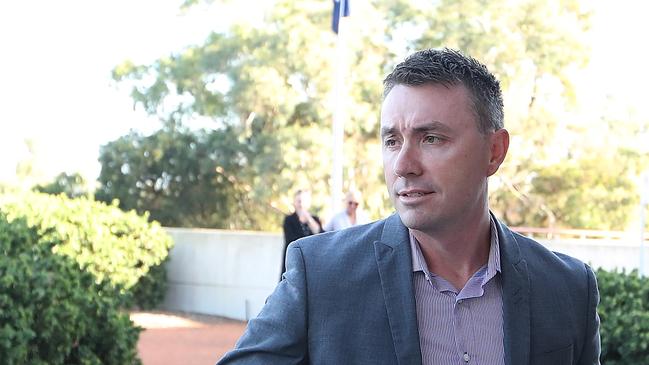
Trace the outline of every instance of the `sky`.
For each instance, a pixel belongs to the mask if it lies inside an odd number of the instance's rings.
[[[49,178],[61,172],[79,172],[92,181],[98,176],[100,167],[97,161],[100,146],[125,134],[131,129],[150,132],[159,127],[159,122],[134,108],[127,90],[119,89],[111,79],[111,69],[128,59],[138,63],[149,63],[189,45],[202,43],[210,31],[221,29],[235,16],[250,16],[247,10],[261,7],[253,0],[228,1],[229,6],[199,6],[185,13],[179,10],[181,0],[58,0],[0,1],[0,46],[2,57],[0,63],[0,181],[13,181],[16,164],[28,156],[25,139],[33,140],[41,159],[40,166]],[[616,93],[641,109],[646,107],[646,87],[649,83],[649,74],[633,72],[633,66],[644,66],[649,55],[643,38],[649,31],[645,17],[649,6],[634,0],[608,1],[597,0],[593,34],[595,45],[588,77],[593,79],[593,86],[580,90],[596,100],[608,93]],[[627,65],[620,66],[620,60],[628,56]],[[613,66],[619,69],[615,72],[606,71]]]
[[[32,139],[41,159],[41,166],[47,176],[54,176],[61,172],[79,172],[87,178],[95,179],[101,169],[97,161],[100,146],[127,133],[132,129],[150,132],[159,126],[157,119],[148,117],[141,110],[135,110],[126,89],[119,89],[111,78],[111,71],[117,65],[128,59],[138,63],[148,63],[177,51],[191,44],[201,44],[212,30],[221,28],[226,19],[237,15],[244,8],[199,6],[185,13],[180,12],[181,1],[135,0],[90,1],[86,0],[23,0],[0,2],[0,46],[2,56],[0,65],[0,182],[15,179],[15,169],[17,162],[29,156],[24,140]],[[241,0],[236,3],[249,4],[253,1]]]

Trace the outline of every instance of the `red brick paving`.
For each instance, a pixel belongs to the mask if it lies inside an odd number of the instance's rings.
[[[185,314],[156,312],[158,313],[134,313],[130,316],[135,322],[146,329],[140,335],[138,350],[143,365],[214,365],[223,354],[232,348],[245,329],[245,322],[236,321],[217,317],[191,315]]]

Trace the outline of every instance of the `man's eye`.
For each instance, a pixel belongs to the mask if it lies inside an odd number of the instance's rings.
[[[441,140],[442,139],[434,135],[428,135],[424,137],[424,142],[427,143],[432,144],[439,143]]]
[[[384,140],[384,143],[385,147],[392,147],[396,145],[396,140],[392,138],[388,138]]]

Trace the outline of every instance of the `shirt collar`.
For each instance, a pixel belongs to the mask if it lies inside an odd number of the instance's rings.
[[[499,244],[499,239],[496,226],[493,218],[490,214],[490,248],[487,265],[486,272],[483,279],[483,285],[496,275],[499,272],[501,272]],[[409,237],[412,259],[412,264],[413,272],[423,271],[427,275],[430,273],[427,266],[420,249],[419,243],[411,232]]]

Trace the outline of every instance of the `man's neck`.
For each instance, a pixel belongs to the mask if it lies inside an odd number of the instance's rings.
[[[462,225],[462,229],[448,230],[433,233],[411,230],[411,232],[418,242],[423,256],[430,271],[444,278],[460,290],[479,268],[485,265],[488,261],[490,246],[490,219],[488,213],[471,224]]]

